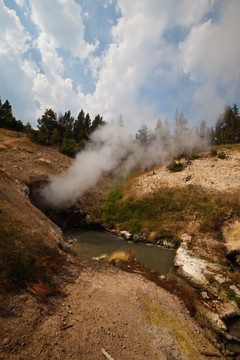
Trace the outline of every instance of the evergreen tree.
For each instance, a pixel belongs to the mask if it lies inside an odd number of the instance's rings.
[[[144,123],[141,128],[138,131],[136,135],[136,139],[139,143],[145,147],[147,147],[148,146],[150,142],[152,137],[150,132],[148,128]]]
[[[51,139],[54,129],[58,128],[57,115],[52,109],[46,109],[44,113],[40,119],[38,119],[38,128],[42,134],[45,139],[45,143],[48,145],[51,145]]]
[[[65,115],[60,114],[58,117],[58,122],[60,134],[62,139],[66,137],[69,138],[73,138],[73,131],[74,117],[71,116],[71,112],[69,111],[68,111],[63,114]]]
[[[8,100],[6,100],[4,104],[2,106],[1,105],[2,115],[5,116],[10,113],[11,115],[12,113],[12,108]]]
[[[188,147],[188,142],[190,134],[188,127],[188,121],[185,119],[183,111],[179,112],[177,108],[175,114],[175,120],[176,126],[175,124],[174,139],[174,152],[178,155],[182,155],[187,151]]]
[[[234,141],[236,143],[240,143],[240,119],[239,112],[238,108],[236,104],[234,104],[232,110],[233,117],[234,121],[234,132],[235,130]]]
[[[77,120],[74,122],[73,127],[73,133],[74,139],[76,142],[77,143],[81,141],[83,137],[84,133],[84,129],[85,115],[83,110],[82,109],[78,115]]]
[[[168,118],[166,118],[164,122],[164,124],[161,119],[158,120],[155,128],[153,136],[156,141],[160,143],[162,147],[167,149],[168,148],[171,146],[171,142],[170,127]]]
[[[235,103],[233,107],[225,105],[224,113],[220,115],[217,121],[215,129],[215,144],[219,145],[220,144],[239,143],[240,141],[240,119],[238,109],[236,104]]]
[[[99,113],[98,116],[97,114],[92,122],[91,128],[90,129],[91,133],[97,129],[99,125],[100,126],[101,126],[105,124],[105,122],[104,122],[102,117],[100,117]]]
[[[3,105],[0,97],[0,127],[21,132],[24,131],[24,127],[25,128],[23,124],[20,120],[16,120],[12,113],[12,108],[10,103],[7,99]]]

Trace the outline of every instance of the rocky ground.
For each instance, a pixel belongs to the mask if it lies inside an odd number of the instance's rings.
[[[134,184],[134,189],[132,189],[137,196],[142,196],[152,192],[162,186],[173,187],[182,187],[192,185],[202,186],[203,188],[212,192],[233,193],[239,193],[240,189],[240,185],[239,181],[240,175],[240,153],[239,149],[234,147],[230,148],[225,148],[224,151],[227,157],[226,159],[221,159],[216,156],[209,156],[209,152],[205,151],[199,159],[191,160],[182,159],[180,162],[184,164],[184,170],[180,172],[170,172],[165,165],[157,168],[152,171],[140,176]]]
[[[179,299],[139,275],[124,272],[115,267],[97,262],[82,261],[78,264],[72,264],[70,257],[57,283],[61,288],[61,294],[48,298],[46,302],[41,302],[39,298],[25,292],[17,295],[9,294],[1,294],[0,321],[0,330],[1,346],[0,359],[52,359],[100,360],[105,358],[101,351],[103,348],[115,360],[131,359],[136,360],[154,359],[179,360],[190,359],[223,358],[214,345],[214,338],[208,333],[204,332],[191,317]]]

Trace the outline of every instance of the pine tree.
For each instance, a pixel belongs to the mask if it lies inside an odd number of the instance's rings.
[[[184,154],[188,147],[188,142],[190,133],[189,132],[188,125],[188,121],[185,119],[183,111],[179,112],[177,108],[175,114],[175,122],[176,124],[174,134],[174,144],[175,148],[174,152],[179,155],[184,155]]]
[[[46,109],[44,113],[41,118],[38,119],[38,128],[44,137],[45,139],[45,143],[49,145],[51,144],[51,139],[53,131],[56,128],[58,128],[57,115],[52,109]]]
[[[82,109],[78,115],[77,120],[74,122],[73,127],[73,131],[74,139],[77,143],[81,141],[83,137],[84,133],[84,129],[85,115],[83,110]]]
[[[69,138],[73,138],[73,131],[74,117],[71,116],[71,112],[69,111],[65,112],[64,115],[60,114],[59,113],[58,120],[59,129],[61,136],[62,139],[66,137]]]
[[[136,139],[139,143],[145,147],[147,147],[151,141],[152,137],[150,132],[148,128],[144,123],[141,128],[138,131],[136,135]]]
[[[104,119],[98,114],[98,116],[97,114],[92,122],[92,124],[90,130],[91,132],[95,131],[98,127],[99,126],[103,125],[106,123],[102,120]]]

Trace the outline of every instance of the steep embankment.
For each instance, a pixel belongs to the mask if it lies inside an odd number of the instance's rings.
[[[46,180],[53,174],[62,172],[70,165],[71,160],[67,157],[58,153],[56,150],[34,144],[28,140],[24,134],[14,132],[1,129],[0,134],[0,215],[1,219],[0,232],[1,243],[0,250],[0,261],[1,279],[5,281],[14,280],[26,281],[35,276],[37,270],[36,266],[40,266],[38,270],[42,272],[41,266],[36,261],[42,258],[48,256],[49,267],[59,256],[59,250],[63,245],[63,241],[60,229],[56,226],[35,207],[31,203],[29,199],[31,186],[35,181]]]

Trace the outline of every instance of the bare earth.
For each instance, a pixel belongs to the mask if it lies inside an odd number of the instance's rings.
[[[239,192],[240,188],[240,154],[239,150],[234,150],[230,151],[225,151],[227,155],[227,159],[220,159],[216,157],[205,157],[191,161],[191,164],[187,165],[183,171],[176,173],[171,172],[164,166],[159,167],[152,172],[145,174],[145,176],[140,176],[137,182],[134,182],[135,193],[140,196],[147,193],[150,193],[158,188],[162,186],[175,187],[193,185],[201,186],[207,190],[214,192]]]
[[[78,265],[71,264],[71,258],[61,277],[61,284],[65,297],[61,295],[50,297],[46,303],[40,302],[33,296],[25,292],[20,295],[1,295],[0,320],[0,329],[1,346],[0,359],[44,359],[55,359],[98,360],[105,359],[100,349],[105,348],[114,360],[120,360],[129,359],[133,360],[156,359],[176,360],[191,359],[201,360],[206,358],[201,352],[219,353],[207,338],[203,331],[190,316],[181,302],[174,296],[147,280],[136,274],[126,273],[115,267],[97,262],[83,261]]]

